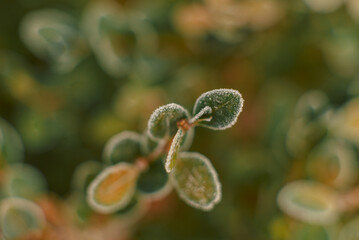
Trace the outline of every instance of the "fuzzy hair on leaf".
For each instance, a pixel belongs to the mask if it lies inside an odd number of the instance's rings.
[[[199,114],[207,107],[211,107],[211,112],[202,115],[202,118],[208,119],[208,121],[203,121],[198,124],[200,126],[209,128],[215,130],[223,130],[232,127],[236,122],[238,117],[242,110],[244,101],[241,95],[237,90],[229,89],[217,89],[203,93],[196,101],[193,111],[193,115]]]

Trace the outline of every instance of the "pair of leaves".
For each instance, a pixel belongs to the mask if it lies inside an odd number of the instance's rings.
[[[151,116],[148,123],[148,132],[151,137],[155,139],[160,139],[166,137],[175,135],[178,129],[177,124],[179,120],[185,119],[190,122],[197,121],[199,126],[201,126],[216,130],[221,130],[229,128],[235,124],[238,116],[242,110],[244,100],[243,99],[238,91],[230,89],[216,89],[202,94],[196,101],[193,111],[194,118],[190,120],[190,115],[186,109],[179,105],[173,103],[165,105],[155,110]]]
[[[241,95],[238,91],[230,89],[216,89],[203,94],[197,99],[193,111],[194,118],[190,118],[188,111],[181,106],[173,103],[163,106],[155,110],[148,121],[148,132],[149,136],[155,139],[168,138],[173,138],[169,153],[167,157],[165,166],[167,172],[171,172],[175,166],[176,158],[180,149],[180,145],[187,136],[193,134],[193,126],[197,125],[216,130],[222,130],[231,127],[236,121],[240,112],[242,111],[243,101]],[[179,127],[180,121],[181,121],[188,126]]]
[[[18,239],[22,237],[27,236],[31,233],[35,233],[40,231],[44,228],[45,222],[45,218],[43,213],[41,209],[34,203],[28,200],[20,198],[7,198],[2,200],[0,204],[0,229],[6,239]]]

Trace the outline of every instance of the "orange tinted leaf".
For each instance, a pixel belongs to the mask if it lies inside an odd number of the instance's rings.
[[[109,213],[114,212],[126,206],[130,201],[134,193],[136,182],[138,176],[138,172],[135,166],[127,163],[121,163],[107,168],[98,176],[94,180],[90,185],[88,189],[88,202],[91,207],[95,210],[102,213]]]

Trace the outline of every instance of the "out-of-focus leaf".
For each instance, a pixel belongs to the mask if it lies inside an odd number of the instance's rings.
[[[309,175],[312,179],[320,181],[328,185],[339,188],[345,189],[353,186],[357,179],[358,175],[358,166],[355,153],[352,147],[344,142],[337,139],[329,139],[324,142],[317,147],[312,151],[308,157],[307,164],[307,171]]]
[[[339,217],[339,211],[337,207],[337,195],[335,191],[324,185],[313,181],[302,180],[300,181],[292,182],[285,186],[278,194],[278,202],[279,206],[284,212],[292,217],[308,223],[320,225],[328,225],[336,223]]]
[[[61,72],[67,72],[72,70],[80,61],[85,53],[87,48],[84,40],[76,26],[76,23],[74,19],[66,13],[53,9],[43,9],[28,13],[22,20],[20,27],[20,35],[23,41],[29,49],[31,51],[36,55],[41,58],[49,60],[53,64],[55,69]]]
[[[44,215],[42,211],[37,205],[30,201],[20,198],[5,198],[0,203],[0,228],[6,239],[18,239],[21,237],[25,237],[29,234],[39,232],[43,229],[45,224],[45,220]]]
[[[93,180],[89,186],[87,194],[87,200],[90,206],[96,211],[103,213],[112,213],[125,207],[131,200],[135,191],[136,182],[138,175],[138,171],[136,167],[130,164],[123,162],[119,163],[119,164],[109,167],[104,170]]]
[[[154,51],[157,47],[157,35],[155,30],[152,26],[141,13],[128,11],[122,8],[118,5],[110,2],[97,2],[89,5],[85,10],[83,21],[83,29],[89,39],[90,44],[103,69],[110,75],[116,78],[126,75],[130,70],[135,57],[133,53],[138,51],[150,53]]]

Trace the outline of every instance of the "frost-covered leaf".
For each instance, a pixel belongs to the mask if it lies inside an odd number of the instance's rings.
[[[238,116],[242,110],[244,100],[239,92],[235,90],[229,89],[217,89],[202,94],[196,101],[193,112],[193,115],[196,115],[205,110],[205,114],[202,115],[199,120],[203,120],[197,124],[201,126],[216,130],[222,130],[230,127],[235,124]],[[210,106],[211,111],[206,110]]]
[[[43,228],[45,224],[45,220],[44,215],[42,211],[37,205],[30,201],[20,198],[6,198],[0,202],[0,232],[2,232],[6,239],[18,239],[22,237],[25,237],[32,233],[40,233]]]
[[[177,157],[179,152],[180,146],[184,136],[184,132],[182,129],[178,129],[178,130],[172,141],[165,163],[165,168],[168,174],[169,173],[173,170],[173,169],[175,166]]]
[[[141,135],[135,132],[128,131],[124,131],[114,136],[106,143],[103,154],[104,161],[110,164],[116,164],[120,162],[133,162],[142,155],[141,148]]]
[[[170,137],[175,135],[178,129],[177,124],[178,121],[184,119],[189,119],[190,115],[186,109],[181,106],[177,104],[172,103],[160,107],[155,110],[150,117],[148,124],[148,133],[152,138],[157,139],[161,139],[166,137]]]
[[[23,159],[23,154],[24,156],[23,149],[24,149],[22,141],[19,135],[13,127],[3,119],[1,117],[0,120],[0,167],[5,164],[11,164],[21,162]]]
[[[80,61],[86,53],[87,48],[83,37],[81,36],[74,19],[66,13],[53,9],[42,9],[44,10],[39,10],[28,13],[22,20],[20,27],[20,35],[22,40],[29,49],[34,54],[39,57],[48,60],[53,64],[55,69],[61,72],[67,72],[72,70]]]
[[[140,174],[137,184],[137,188],[141,194],[145,195],[151,198],[159,198],[166,194],[170,189],[169,179],[168,175],[165,170],[164,165],[165,156],[162,156],[158,159],[154,161],[156,162],[151,163],[148,169]]]
[[[194,207],[199,209],[208,211],[213,209],[214,205],[220,202],[221,198],[221,186],[216,172],[209,160],[204,156],[198,153],[190,152],[181,152],[178,157],[176,166],[171,174],[171,179],[179,195],[185,202]]]
[[[138,176],[138,172],[137,168],[133,165],[123,162],[116,165],[109,167],[102,171],[100,175],[95,178],[91,183],[88,189],[87,201],[92,208],[97,211],[103,213],[111,213],[121,209],[125,207],[129,203],[132,198],[135,191],[136,181]]]
[[[4,176],[3,189],[5,195],[11,197],[19,197],[23,198],[32,199],[37,197],[45,192],[47,187],[45,179],[41,172],[40,172],[35,168],[29,165],[23,164],[18,164],[11,166],[11,168],[6,168]]]
[[[339,215],[339,211],[337,208],[337,194],[331,189],[325,185],[315,182],[302,180],[300,181],[292,182],[287,185],[279,192],[277,201],[279,206],[284,212],[292,217],[311,224],[326,225],[335,223],[338,219]]]
[[[101,171],[102,169],[102,165],[100,162],[94,161],[86,161],[77,166],[74,172],[72,179],[72,187],[74,191],[78,191],[82,193],[86,191],[88,186],[93,180]]]

